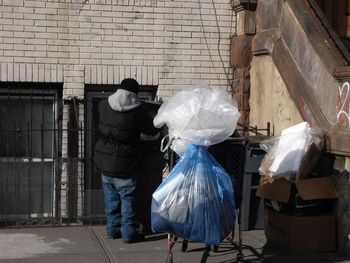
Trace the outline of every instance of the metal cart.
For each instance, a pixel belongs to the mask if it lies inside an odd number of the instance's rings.
[[[231,243],[238,252],[236,257],[239,262],[243,261],[244,256],[243,252],[242,227],[242,211],[241,207],[243,198],[242,192],[243,186],[243,178],[245,167],[247,147],[249,140],[247,137],[232,137],[221,143],[214,145],[209,148],[209,151],[224,168],[231,177],[235,193],[235,198],[236,214],[237,218],[236,222],[236,226],[238,226],[238,244],[233,243],[234,232],[234,228],[231,233],[233,233]],[[170,263],[173,261],[172,247],[178,242],[178,237],[168,233],[168,253],[167,262]],[[215,253],[218,249],[217,245],[212,247],[207,245],[201,262],[205,262],[206,259],[212,249]],[[171,170],[176,163],[178,157],[173,152],[169,152],[169,166]],[[188,240],[183,240],[181,243],[181,251],[184,252],[188,249]]]

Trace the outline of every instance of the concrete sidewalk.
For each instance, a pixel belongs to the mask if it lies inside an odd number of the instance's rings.
[[[113,240],[105,238],[105,230],[104,226],[79,226],[74,227],[31,228],[15,229],[4,229],[0,230],[0,262],[34,262],[38,263],[43,262],[49,263],[54,262],[67,263],[72,262],[76,263],[103,262],[134,263],[138,262],[155,263],[165,263],[167,258],[166,245],[167,247],[167,234],[148,235],[145,242],[124,245],[121,240]],[[337,253],[292,253],[267,245],[263,230],[243,231],[244,257],[244,262],[274,262],[278,263],[297,262],[350,262],[350,259]],[[210,251],[208,256],[205,252],[205,244],[189,242],[186,252],[181,252],[181,241],[173,247],[173,262],[202,262],[210,262],[225,263],[236,262],[237,248],[228,242],[223,242],[219,247],[217,252]],[[239,238],[237,232],[235,239]]]

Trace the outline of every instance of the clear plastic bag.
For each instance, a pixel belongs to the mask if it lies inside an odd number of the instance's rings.
[[[228,138],[235,130],[240,114],[238,111],[236,103],[226,91],[219,89],[214,89],[204,85],[197,85],[179,92],[162,104],[154,120],[155,127],[160,127],[166,124],[169,131],[170,142],[172,142],[171,149],[182,156],[189,143],[207,146],[219,143]]]
[[[218,245],[230,232],[234,228],[235,220],[235,215],[234,194],[232,186],[231,178],[205,147],[197,145],[189,145],[184,155],[172,170],[168,176],[153,194],[152,199],[152,207],[151,211],[152,227],[153,231],[158,232],[169,232],[187,240],[197,241],[211,245]]]
[[[320,157],[324,142],[323,137],[323,133],[321,129],[317,127],[311,127],[306,121],[288,128],[282,131],[281,135],[270,138],[260,143],[260,148],[264,149],[267,152],[259,168],[259,173],[262,175],[272,177],[282,177],[288,180],[296,180],[306,177]]]

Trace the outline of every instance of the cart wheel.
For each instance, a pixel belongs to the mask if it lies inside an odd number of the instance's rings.
[[[213,251],[216,252],[218,251],[218,247],[220,247],[215,245],[213,247]]]
[[[186,252],[188,247],[188,240],[183,240],[182,244],[181,249],[182,252]]]
[[[236,257],[238,262],[243,262],[244,256],[244,254],[240,252],[238,252]]]
[[[172,253],[168,253],[167,260],[166,258],[166,263],[173,263],[173,254]]]

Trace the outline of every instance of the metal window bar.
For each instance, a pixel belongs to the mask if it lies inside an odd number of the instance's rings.
[[[252,135],[250,134],[257,135],[274,136],[274,129],[273,125],[271,130],[271,123],[267,121],[266,128],[259,128],[255,125],[256,126],[250,126],[249,124],[241,123],[237,123],[237,127],[236,130],[239,134],[243,136],[248,135]]]
[[[0,226],[31,224],[42,224],[44,220],[57,217],[56,192],[58,177],[57,153],[59,142],[58,130],[56,125],[58,112],[57,91],[41,90],[46,85],[38,84],[29,85],[16,83],[0,83],[0,113],[2,117],[0,121],[0,190]],[[46,121],[49,114],[51,121]]]
[[[7,127],[0,121],[0,196],[4,197],[0,202],[0,226],[11,226],[54,225],[66,223],[85,223],[89,224],[100,223],[105,220],[104,214],[100,175],[95,172],[93,165],[93,153],[94,143],[99,135],[97,131],[98,126],[96,112],[96,107],[100,99],[107,96],[110,91],[104,93],[100,90],[92,90],[87,88],[88,93],[83,100],[75,98],[60,100],[60,94],[47,90],[43,91],[35,87],[11,87],[4,91],[0,82],[0,115],[2,106],[10,110],[10,99],[17,99],[18,104],[17,111],[22,107],[30,117],[23,127],[14,125]],[[21,197],[24,187],[26,191],[26,198],[27,210],[23,213],[22,203],[16,203],[15,212],[5,213],[11,204],[9,186],[13,187],[17,199]],[[14,164],[12,177],[4,176],[6,166],[10,163]],[[51,126],[48,126],[49,119],[47,113],[48,106],[42,105],[51,100],[50,108],[53,116]],[[38,112],[41,116],[41,126],[36,125]],[[15,141],[14,149],[10,149],[10,141]],[[21,144],[25,146],[25,151],[21,154]],[[21,138],[16,141],[18,134],[22,134]],[[21,184],[21,180],[26,180],[26,185]],[[30,210],[34,207],[36,209],[35,214]],[[25,115],[18,117],[23,121]],[[48,195],[49,205],[45,200]],[[38,187],[34,190],[32,189],[39,183]],[[40,100],[42,104],[35,105]],[[271,131],[268,127],[265,131]],[[46,207],[50,207],[48,213]]]

